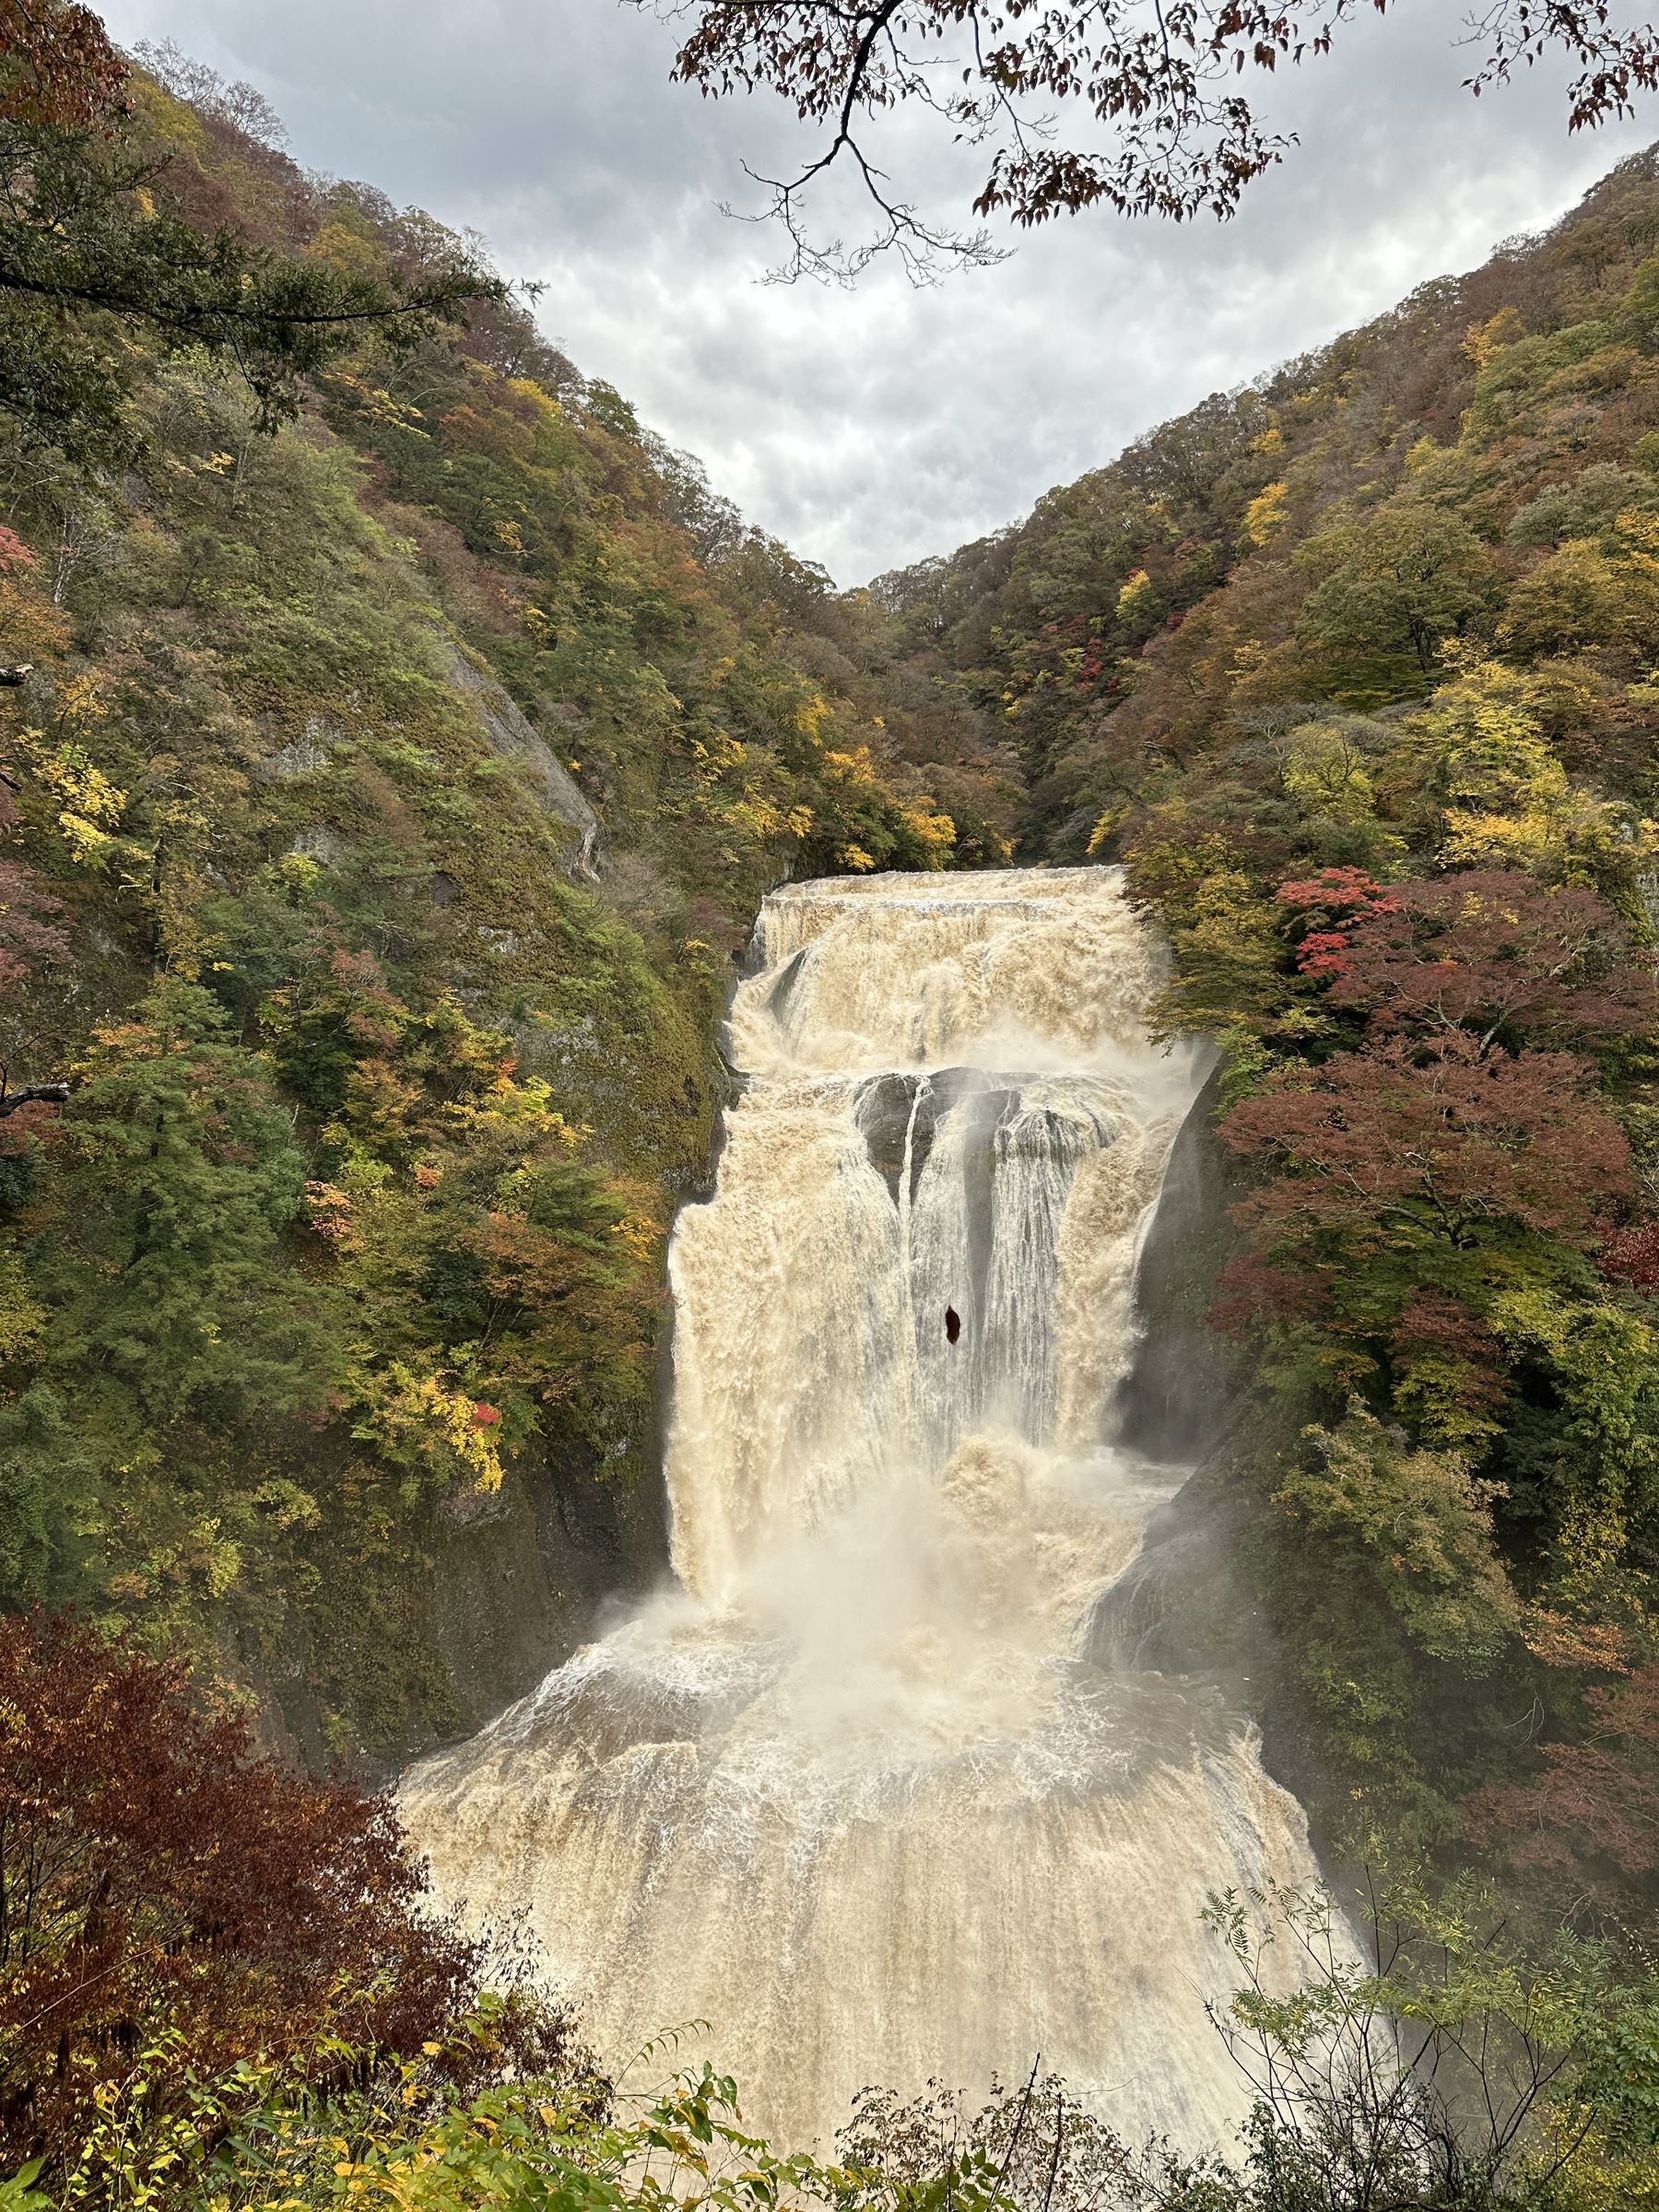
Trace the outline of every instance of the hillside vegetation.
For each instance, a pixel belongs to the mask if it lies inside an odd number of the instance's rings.
[[[1023,525],[876,584],[906,677],[957,703],[963,730],[1013,740],[1029,786],[1026,853],[1118,860],[1169,928],[1176,961],[1163,1018],[1222,1037],[1221,1136],[1246,1191],[1211,1320],[1242,1347],[1236,1368],[1274,1414],[1229,1455],[1223,1489],[1288,1668],[1272,1694],[1271,1729],[1334,1841],[1489,1851],[1514,1888],[1591,1926],[1643,1925],[1659,1870],[1659,1127],[1653,977],[1659,892],[1659,159],[1627,161],[1547,235],[1510,241],[1474,276],[1436,280],[1373,324],[1148,434],[1112,465],[1047,496]]]
[[[1650,1947],[1659,1855],[1659,161],[1627,163],[1553,232],[1153,434],[996,538],[848,594],[742,520],[606,386],[582,378],[466,242],[365,187],[301,173],[260,98],[162,50],[129,77],[84,8],[0,0],[0,2210],[688,2212],[1602,2212],[1659,2202],[1659,2026]],[[512,1942],[441,1921],[387,1801],[303,1768],[376,1772],[501,1703],[591,1625],[599,1597],[661,1561],[653,1427],[665,1235],[676,1201],[701,1187],[724,1082],[716,1025],[757,900],[787,874],[997,862],[1121,860],[1173,947],[1163,1022],[1218,1036],[1218,1127],[1241,1194],[1225,1266],[1188,1265],[1247,1414],[1188,1492],[1239,1551],[1251,1696],[1329,1844],[1389,1870],[1368,1969],[1315,1899],[1228,1897],[1208,1916],[1241,1993],[1218,2019],[1258,2100],[1235,2149],[1123,2145],[1053,2081],[963,2108],[867,2091],[830,2161],[754,2139],[731,2083],[705,2063],[646,2088],[603,2078]],[[1296,1947],[1308,1987],[1280,1998],[1271,1944]]]
[[[474,300],[470,327],[335,358],[276,436],[262,394],[197,347],[92,312],[68,360],[108,399],[97,453],[72,461],[14,400],[0,430],[0,761],[6,813],[0,929],[7,1096],[0,1101],[0,1603],[65,1606],[208,1659],[280,1699],[311,1757],[387,1759],[528,1685],[525,1655],[494,1660],[467,1695],[442,1607],[468,1541],[484,1559],[451,1613],[547,1613],[548,1583],[511,1580],[540,1522],[559,1586],[582,1580],[566,1524],[597,1524],[600,1583],[661,1547],[652,1496],[632,1540],[607,1502],[651,1464],[665,1233],[674,1203],[703,1173],[722,1077],[712,1047],[735,956],[762,890],[793,871],[935,866],[1006,854],[1014,783],[994,743],[939,754],[926,716],[890,711],[858,666],[860,608],[740,518],[606,386],[584,381],[507,296]],[[257,98],[163,53],[154,60],[196,103],[135,76],[122,158],[143,158],[150,210],[347,285],[411,291],[465,253],[426,216],[295,168]]]

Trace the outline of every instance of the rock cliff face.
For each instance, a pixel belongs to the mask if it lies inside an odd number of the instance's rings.
[[[1280,1436],[1237,1350],[1206,1323],[1220,1271],[1239,1245],[1229,1210],[1241,1194],[1216,1133],[1218,1069],[1195,1100],[1175,1146],[1136,1279],[1141,1347],[1122,1400],[1124,1442],[1151,1457],[1194,1466],[1182,1489],[1148,1523],[1141,1552],[1097,1606],[1088,1640],[1090,1656],[1105,1666],[1206,1677],[1260,1726],[1265,1769],[1309,1810],[1314,1842],[1328,1868],[1319,1787],[1322,1740],[1267,1604],[1258,1537]]]
[[[1219,1070],[1213,1072],[1191,1109],[1171,1153],[1159,1205],[1135,1278],[1137,1315],[1142,1334],[1140,1350],[1121,1403],[1123,1442],[1152,1458],[1189,1463],[1203,1456],[1223,1431],[1239,1382],[1237,1355],[1206,1321],[1221,1268],[1237,1245],[1229,1209],[1241,1194],[1216,1132]]]
[[[1240,1194],[1216,1132],[1219,1070],[1196,1098],[1172,1151],[1158,1208],[1141,1258],[1135,1287],[1141,1346],[1121,1401],[1123,1443],[1154,1459],[1195,1469],[1177,1496],[1149,1521],[1142,1551],[1097,1607],[1090,1638],[1091,1653],[1105,1665],[1213,1676],[1241,1702],[1259,1712],[1265,1628],[1240,1561],[1250,1517],[1238,1480],[1239,1410],[1245,1385],[1237,1352],[1206,1321],[1220,1271],[1238,1241],[1228,1211]]]
[[[570,873],[597,882],[600,822],[583,794],[542,736],[503,687],[451,643],[443,648],[445,669],[454,687],[475,703],[480,729],[494,752],[519,764],[539,803],[547,814],[575,833],[576,841],[568,865]]]
[[[656,1468],[624,1484],[591,1464],[528,1457],[509,1467],[499,1493],[448,1501],[427,1513],[370,1572],[369,1603],[331,1603],[326,1594],[289,1612],[276,1638],[238,1651],[235,1669],[261,1696],[266,1741],[319,1772],[342,1759],[371,1786],[389,1779],[409,1758],[471,1734],[525,1692],[668,1572],[666,1503]]]

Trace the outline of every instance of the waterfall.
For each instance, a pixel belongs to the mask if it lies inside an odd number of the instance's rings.
[[[1112,870],[1050,870],[801,882],[769,897],[729,1026],[743,1091],[728,1116],[713,1198],[682,1212],[673,1242],[674,1388],[667,1464],[676,1583],[470,1741],[412,1770],[400,1803],[441,1892],[480,1919],[519,1911],[602,2056],[621,2063],[658,2030],[700,2018],[757,2125],[825,2147],[862,2085],[985,2087],[1043,2060],[1125,2131],[1210,2139],[1240,2113],[1241,2086],[1203,2010],[1230,1983],[1199,1912],[1211,1889],[1312,1877],[1303,1818],[1261,1767],[1253,1731],[1199,1683],[1100,1667],[1084,1655],[1088,1619],[1185,1474],[1112,1448],[1112,1400],[1134,1357],[1134,1268],[1172,1140],[1202,1072],[1194,1053],[1154,1046],[1144,1029],[1159,954]]]

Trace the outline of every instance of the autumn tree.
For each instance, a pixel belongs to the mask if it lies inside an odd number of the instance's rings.
[[[1463,1809],[1469,1840],[1502,1855],[1521,1889],[1549,1911],[1583,1911],[1618,1922],[1640,1924],[1659,1869],[1659,1666],[1649,1665],[1586,1692],[1587,1724],[1581,1741],[1547,1741],[1539,1747],[1537,1770],[1522,1781],[1490,1783],[1473,1794]]]
[[[245,381],[266,429],[296,411],[298,382],[371,335],[405,352],[435,329],[463,321],[468,300],[501,294],[490,274],[465,261],[412,282],[392,266],[343,273],[323,261],[256,249],[226,227],[208,236],[188,220],[169,193],[169,155],[147,139],[129,94],[128,70],[91,11],[71,0],[4,0],[0,56],[0,409],[24,439],[83,460],[114,460],[131,452],[134,433],[125,413],[124,342],[141,332],[165,349],[202,348]]]
[[[89,125],[120,102],[127,75],[125,65],[94,10],[76,0],[0,0],[0,123],[41,123],[67,129]]]
[[[1224,1272],[1217,1321],[1234,1331],[1268,1324],[1287,1333],[1308,1383],[1324,1392],[1384,1382],[1432,1441],[1483,1446],[1499,1430],[1510,1358],[1495,1328],[1501,1300],[1519,1282],[1558,1283],[1572,1271],[1565,1255],[1596,1251],[1611,1211],[1633,1190],[1630,1148],[1620,1127],[1595,1096],[1592,1065],[1570,1053],[1500,1050],[1457,1027],[1429,1039],[1382,1034],[1315,1068],[1283,1068],[1221,1124],[1224,1143],[1261,1164],[1268,1179],[1236,1210],[1252,1247]]]
[[[288,1086],[318,1117],[321,1145],[305,1211],[356,1317],[337,1384],[354,1414],[358,1432],[414,1477],[491,1488],[501,1481],[501,1455],[560,1421],[575,1421],[590,1444],[605,1451],[638,1424],[650,1386],[656,1319],[652,1197],[611,1181],[582,1159],[581,1133],[556,1109],[547,1082],[520,1073],[510,1040],[476,1025],[450,1000],[418,1017],[391,988],[374,958],[329,945],[325,932],[296,982],[274,994],[265,1016],[276,1066]]]
[[[1659,1221],[1645,1219],[1617,1230],[1607,1241],[1601,1256],[1601,1265],[1608,1275],[1645,1290],[1659,1289]]]
[[[0,2165],[67,2156],[163,2048],[169,2062],[146,2114],[149,2123],[188,2104],[194,2082],[223,2077],[241,2061],[271,2061],[316,2089],[395,2055],[430,2058],[428,2072],[466,2089],[506,2069],[557,2065],[569,2047],[566,2020],[522,1988],[476,2032],[462,2031],[480,1995],[488,1953],[431,1912],[423,1868],[407,1853],[392,1806],[339,1783],[311,1782],[256,1754],[247,1717],[225,1705],[198,1704],[182,1667],[117,1646],[67,1618],[0,1618]]]
[[[1382,697],[1413,688],[1433,670],[1439,646],[1460,630],[1487,595],[1490,558],[1463,517],[1421,499],[1409,497],[1336,524],[1304,546],[1298,560],[1317,579],[1305,604],[1298,639],[1330,666],[1334,688]]]
[[[1595,892],[1577,888],[1547,888],[1518,870],[1472,870],[1433,879],[1379,885],[1359,868],[1331,868],[1312,878],[1287,880],[1277,889],[1277,900],[1300,918],[1298,970],[1326,985],[1329,1005],[1367,1018],[1373,1035],[1471,1036],[1481,1052],[1524,1043],[1603,1044],[1659,1027],[1659,999],[1651,971],[1633,958],[1622,922]]]
[[[1230,1149],[1282,1161],[1285,1171],[1248,1204],[1250,1219],[1275,1241],[1335,1239],[1326,1265],[1349,1268],[1364,1252],[1443,1246],[1449,1259],[1518,1227],[1592,1246],[1607,1203],[1630,1190],[1630,1151],[1617,1123],[1592,1100],[1588,1064],[1563,1052],[1483,1053],[1479,1041],[1460,1031],[1423,1043],[1393,1037],[1336,1056],[1317,1071],[1286,1071],[1232,1111],[1221,1131]]]
[[[999,212],[1025,229],[1101,203],[1124,215],[1230,216],[1248,184],[1284,158],[1294,139],[1269,127],[1246,92],[1249,76],[1325,54],[1359,11],[1359,0],[1178,0],[1146,16],[1121,6],[1064,6],[1038,13],[1003,0],[701,0],[677,53],[677,75],[713,98],[768,88],[823,133],[822,149],[794,176],[759,178],[790,239],[790,274],[811,268],[852,275],[886,249],[919,268],[942,253],[982,260],[994,253],[983,230],[964,236],[932,222],[895,191],[871,149],[870,128],[886,112],[909,106],[933,115],[947,136],[988,150],[988,168],[972,209],[981,218]],[[1467,84],[1477,94],[1559,52],[1577,72],[1569,88],[1569,127],[1575,130],[1630,112],[1633,95],[1659,84],[1659,38],[1645,21],[1624,22],[1611,5],[1500,0],[1477,22]],[[851,253],[814,246],[803,225],[802,196],[836,164],[853,171],[876,207],[875,235]],[[655,0],[677,23],[688,10]]]
[[[1324,1405],[1340,1391],[1358,1394],[1343,1436],[1384,1410],[1408,1425],[1398,1448],[1330,1444],[1324,1472],[1307,1476],[1300,1510],[1332,1530],[1334,1456],[1354,1470],[1352,1514],[1385,1505],[1406,1474],[1448,1513],[1480,1465],[1498,1465],[1506,1521],[1529,1524],[1556,1586],[1578,1606],[1614,1604],[1627,1547],[1649,1542],[1655,1498],[1655,1455],[1646,1443],[1659,1376],[1653,1326],[1635,1304],[1598,1294],[1593,1259],[1618,1284],[1641,1279],[1641,1239],[1609,1232],[1636,1189],[1629,1142],[1597,1091],[1597,1070],[1582,1048],[1609,1052],[1655,1025],[1654,987],[1611,909],[1590,890],[1544,888],[1515,871],[1491,870],[1382,885],[1356,866],[1281,883],[1277,902],[1292,912],[1297,969],[1338,1017],[1341,1048],[1322,1062],[1282,1065],[1222,1123],[1223,1141],[1259,1163],[1265,1181],[1236,1211],[1251,1244],[1225,1273],[1218,1321],[1276,1343],[1280,1374]],[[1468,1622],[1458,1622],[1465,1665],[1494,1652]],[[1418,1598],[1383,1576],[1388,1601],[1410,1621]],[[1480,1578],[1458,1579],[1471,1603]]]

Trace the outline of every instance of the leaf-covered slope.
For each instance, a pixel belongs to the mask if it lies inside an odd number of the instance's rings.
[[[1043,849],[1076,856],[1113,838],[1101,814],[1146,804],[1224,735],[1241,735],[1239,720],[1322,700],[1360,712],[1421,697],[1432,688],[1441,641],[1469,635],[1525,662],[1611,643],[1610,623],[1641,657],[1630,608],[1617,616],[1599,569],[1600,613],[1581,550],[1534,576],[1544,554],[1612,532],[1618,512],[1653,510],[1656,453],[1641,443],[1659,415],[1653,347],[1659,307],[1651,256],[1659,210],[1653,156],[1624,164],[1547,237],[1512,241],[1473,276],[1435,280],[1379,321],[1148,434],[1112,465],[1047,495],[1026,523],[941,559],[878,580],[874,594],[901,623],[913,663],[1005,724],[1038,788],[1030,833]],[[1624,790],[1644,772],[1649,706],[1605,685],[1555,707],[1583,732],[1575,759]],[[1607,544],[1602,557],[1629,567],[1634,548]]]
[[[1243,1341],[1278,1427],[1242,1475],[1242,1530],[1290,1659],[1276,1724],[1330,1830],[1359,1842],[1373,1822],[1426,1839],[1481,1838],[1553,1900],[1618,1915],[1659,1872],[1652,1703],[1659,1584],[1659,1116],[1653,1091],[1659,705],[1659,158],[1625,162],[1547,234],[1510,242],[1473,276],[1434,281],[1379,321],[1150,433],[1112,465],[1047,496],[1024,525],[873,586],[907,680],[1014,740],[1030,783],[1027,852],[1121,860],[1169,925],[1176,959],[1168,1018],[1219,1032],[1228,1047],[1221,1135],[1253,1183],[1214,1320]],[[1593,1730],[1629,1816],[1603,1832],[1578,1796],[1549,1783]]]
[[[514,308],[485,304],[467,335],[335,364],[290,429],[262,436],[250,393],[124,324],[86,324],[119,382],[130,469],[91,474],[18,435],[0,443],[0,658],[18,678],[0,691],[7,820],[0,923],[9,1083],[67,1083],[69,1104],[27,1103],[1,1118],[0,1592],[135,1619],[288,1689],[290,1718],[313,1748],[384,1754],[470,1719],[584,1625],[595,1588],[648,1564],[661,1538],[595,1488],[649,1465],[664,1235],[673,1202],[703,1171],[718,1084],[712,1031],[758,894],[793,868],[933,867],[1006,851],[1011,779],[993,747],[905,751],[857,664],[856,622],[818,575],[742,522],[606,387],[585,383]],[[418,273],[455,242],[366,189],[315,182],[245,129],[198,75],[199,108],[140,84],[141,125],[172,158],[159,183],[182,217],[337,267]],[[523,1636],[493,1611],[541,1616]],[[488,1646],[470,1674],[456,1638]]]

